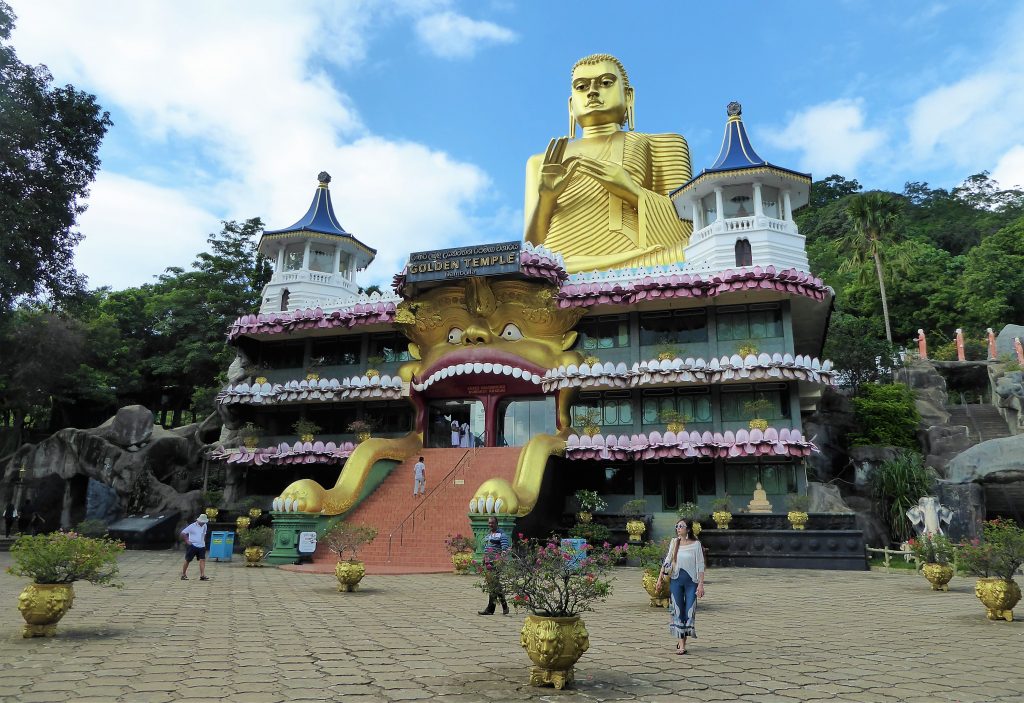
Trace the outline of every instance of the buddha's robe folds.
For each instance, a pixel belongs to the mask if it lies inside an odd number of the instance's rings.
[[[562,254],[569,272],[587,271],[595,268],[592,257],[611,257],[617,260],[609,269],[680,262],[693,227],[679,219],[667,194],[690,180],[690,161],[687,143],[680,134],[647,134],[620,131],[608,136],[595,159],[621,164],[641,191],[637,209],[611,193],[594,179],[579,173],[574,176],[565,191],[558,197],[543,245]],[[534,158],[530,164],[535,170],[534,178],[539,179],[540,159]],[[639,253],[652,245],[661,245],[661,250],[647,254]]]

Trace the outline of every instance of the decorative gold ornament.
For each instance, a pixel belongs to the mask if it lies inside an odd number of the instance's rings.
[[[244,549],[244,554],[246,561],[245,567],[258,567],[262,566],[262,561],[265,555],[264,549],[258,546],[255,546]]]
[[[677,434],[686,430],[686,423],[679,421],[675,421],[666,423],[666,430]]]
[[[657,354],[657,359],[660,361],[671,361],[676,358],[677,355],[671,352],[661,352]]]
[[[451,557],[455,573],[460,574],[466,574],[473,562],[473,558],[474,556],[472,552],[460,552],[451,555]]]
[[[809,519],[808,513],[800,511],[789,511],[787,516],[793,530],[804,530]]]
[[[737,353],[740,357],[755,356],[759,355],[759,349],[756,345],[752,344],[745,344],[737,347]]]
[[[23,627],[23,637],[53,637],[56,632],[56,625],[72,606],[75,596],[72,584],[33,584],[27,586],[19,595],[18,608],[27,624]]]
[[[562,253],[569,273],[612,268],[682,262],[683,252],[693,227],[679,220],[667,194],[690,180],[691,171],[688,147],[683,136],[672,134],[646,134],[633,132],[635,93],[619,60],[607,54],[596,54],[580,60],[573,69],[569,98],[570,122],[569,138],[552,139],[545,153],[532,156],[527,163],[525,210],[525,240]],[[583,139],[575,139],[577,123],[583,128]]]
[[[975,594],[986,607],[988,619],[993,620],[1003,619],[1008,622],[1013,620],[1012,608],[1021,600],[1021,591],[1017,583],[1013,579],[1006,580],[998,578],[979,578],[975,586]]]
[[[250,518],[246,516],[240,516],[236,518],[236,529],[240,532],[245,530],[249,528],[250,524]]]
[[[349,560],[345,561],[339,561],[336,566],[335,573],[339,583],[338,592],[353,592],[357,590],[359,583],[365,574],[365,566],[363,562],[354,560]]]
[[[256,378],[254,382],[261,385],[267,383],[268,383],[268,381],[267,377],[260,376]]]
[[[248,436],[243,439],[243,444],[246,448],[251,450],[258,448],[259,444],[259,437],[255,436]]]
[[[583,359],[583,363],[593,366],[596,364],[600,363],[600,358],[591,354]]]
[[[589,637],[583,621],[579,616],[567,617],[547,617],[528,615],[521,632],[521,644],[535,666],[531,667],[529,682],[531,686],[541,686],[552,685],[559,690],[574,683],[574,665],[589,648]]]
[[[204,510],[204,512],[207,516],[211,522],[216,520],[219,515],[219,508],[209,507]]]
[[[767,429],[769,425],[768,421],[764,419],[751,419],[748,423],[748,428],[752,430],[756,429],[763,431]]]
[[[258,508],[251,508],[249,511],[249,517],[253,520],[259,519],[262,514],[262,509]]]
[[[652,574],[645,571],[642,581],[642,585],[650,597],[650,607],[669,607],[670,591],[669,580],[663,577],[660,590],[657,588],[658,582],[658,576],[657,572]]]
[[[629,520],[626,524],[626,530],[629,536],[629,541],[633,542],[637,542],[641,541],[643,535],[646,531],[646,524],[641,520]]]
[[[380,372],[376,369],[371,368],[366,370],[364,375],[368,378],[375,378],[380,376]]]
[[[730,523],[733,515],[727,511],[714,511],[711,516],[719,529],[728,529]]]
[[[318,381],[320,377],[317,373],[308,373],[305,380],[310,381]]]
[[[692,521],[691,526],[692,524],[692,531],[695,538],[698,537],[702,529],[701,523],[698,521]]]
[[[366,441],[371,438],[371,432],[367,431],[362,431],[355,434],[357,442],[361,443]]]
[[[315,434],[308,433],[300,435],[300,440],[303,442],[313,442],[315,438]]]
[[[592,513],[588,511],[581,511],[577,513],[578,523],[587,524],[592,522]]]
[[[922,572],[925,577],[931,584],[931,590],[936,591],[949,591],[948,584],[954,574],[952,566],[944,564],[932,563],[926,563],[922,568]]]

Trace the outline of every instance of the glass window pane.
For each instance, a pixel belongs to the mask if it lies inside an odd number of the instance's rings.
[[[642,420],[643,424],[653,424],[657,422],[658,418],[658,413],[659,407],[657,398],[644,398],[643,403],[643,415]]]
[[[310,270],[320,272],[331,272],[333,268],[333,264],[334,254],[333,250],[319,249],[313,248],[310,254]]]
[[[692,416],[695,422],[712,422],[712,409],[710,397],[706,396],[696,396],[693,408],[694,411]]]
[[[632,414],[632,401],[624,399],[617,401],[617,412],[620,425],[630,425],[633,423]]]

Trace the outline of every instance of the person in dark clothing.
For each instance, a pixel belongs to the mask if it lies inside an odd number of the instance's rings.
[[[477,612],[481,615],[490,615],[495,613],[496,601],[501,603],[504,615],[509,615],[509,608],[499,583],[491,571],[489,565],[490,559],[508,549],[510,544],[509,537],[500,529],[496,518],[492,517],[488,523],[490,532],[485,539],[484,555],[485,577],[488,588],[489,599],[485,610]]]
[[[5,537],[9,537],[12,525],[16,519],[17,513],[13,500],[6,505],[3,515],[5,527]]]
[[[34,510],[30,499],[26,498],[19,509],[18,522],[18,529],[21,534],[28,534],[30,523]]]

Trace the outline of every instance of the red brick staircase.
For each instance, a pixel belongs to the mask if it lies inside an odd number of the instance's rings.
[[[521,447],[481,448],[421,449],[426,467],[426,496],[413,497],[414,474],[413,469],[419,454],[396,466],[378,488],[346,517],[353,522],[378,527],[378,535],[374,542],[360,550],[360,557],[366,565],[368,573],[407,573],[451,570],[453,564],[443,542],[448,534],[472,534],[467,512],[472,495],[484,480],[499,477],[512,481]],[[314,562],[335,563],[336,557],[321,546],[314,556]]]

